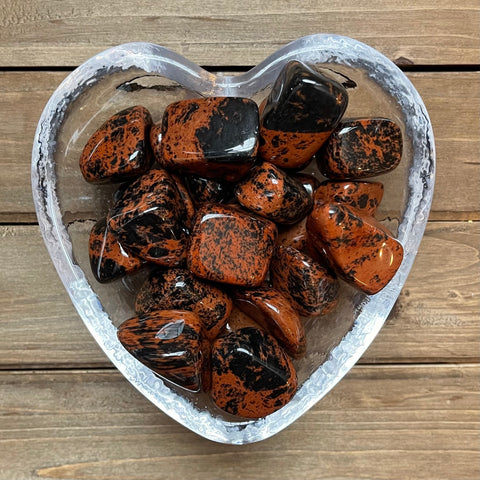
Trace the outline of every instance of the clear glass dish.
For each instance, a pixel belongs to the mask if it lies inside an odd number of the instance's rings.
[[[139,391],[168,415],[198,434],[215,441],[234,444],[244,444],[265,439],[288,426],[316,403],[342,378],[361,356],[380,330],[397,298],[410,270],[425,228],[433,194],[435,162],[434,141],[429,117],[421,98],[406,76],[389,60],[371,47],[349,38],[335,35],[311,35],[292,42],[246,73],[236,76],[209,73],[168,49],[148,43],[131,43],[112,48],[90,59],[70,74],[52,95],[39,120],[32,152],[32,189],[40,228],[53,262],[81,318],[110,360]],[[257,420],[244,420],[222,413],[205,394],[193,394],[176,387],[156,375],[126,352],[117,339],[116,327],[133,314],[133,293],[146,273],[109,284],[100,285],[92,277],[88,258],[88,236],[94,221],[105,215],[111,205],[115,186],[93,186],[85,182],[78,167],[80,153],[91,134],[111,115],[129,106],[140,104],[149,109],[155,121],[159,121],[166,106],[173,101],[186,98],[215,95],[249,97],[261,103],[284,64],[295,58],[319,70],[327,69],[349,88],[349,104],[345,117],[384,117],[392,119],[401,126],[404,139],[404,152],[400,166],[392,172],[377,178],[385,184],[385,195],[377,217],[393,231],[404,247],[404,260],[394,279],[379,294],[368,296],[342,283],[339,307],[328,315],[305,321],[308,347],[306,356],[295,362],[300,386],[292,401],[275,413]]]

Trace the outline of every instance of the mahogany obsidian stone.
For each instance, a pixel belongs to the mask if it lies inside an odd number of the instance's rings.
[[[292,224],[303,218],[310,210],[312,206],[312,197],[302,185],[276,166],[268,162],[264,162],[254,168],[249,176],[235,187],[235,196],[239,203],[253,212],[264,217],[281,224]]]
[[[107,226],[106,218],[102,218],[92,228],[89,239],[89,254],[91,269],[97,281],[104,283],[120,278],[127,274],[133,273],[139,269],[142,265],[142,261],[128,253],[124,250],[115,237],[109,230]]]
[[[316,262],[308,256],[291,247],[278,246],[275,250],[271,264],[271,279],[273,286],[289,300],[293,308],[302,316],[324,315],[333,309],[337,304],[339,287],[335,275],[322,265]]]
[[[217,339],[213,344],[212,353],[212,386],[211,395],[217,406],[229,413],[248,418],[257,418],[266,416],[281,408],[290,401],[297,388],[297,377],[292,362],[273,337],[255,328],[247,327],[230,333]]]
[[[202,364],[204,360],[201,349],[203,337],[200,319],[192,312],[176,310],[151,312],[148,316],[134,317],[122,323],[118,329],[117,335],[119,340],[128,352],[150,369],[181,387],[194,391],[199,391],[201,387]]]
[[[307,216],[305,218],[293,225],[289,226],[280,226],[278,232],[277,245],[290,246],[300,251],[306,250],[307,246],[307,233],[306,226]]]
[[[332,134],[317,156],[317,163],[322,174],[331,179],[337,180],[366,178],[386,173],[397,167],[401,159],[403,146],[401,128],[391,120],[380,118],[342,121]]]
[[[374,215],[383,197],[384,189],[383,184],[379,182],[353,181],[338,182],[332,181],[325,181],[317,189],[315,193],[314,200],[315,204],[326,203],[333,203],[342,202],[368,215]]]
[[[165,266],[178,266],[186,257],[186,249],[188,230],[185,225],[186,209],[177,187],[171,176],[164,169],[156,169],[149,172],[136,180],[120,193],[108,216],[108,227],[115,235],[123,247],[145,260]]]
[[[203,177],[235,181],[247,174],[254,162],[258,146],[258,133],[259,129],[258,108],[255,102],[247,98],[231,97],[207,97],[180,101],[170,104],[165,110],[162,122],[162,136],[158,161],[167,168],[174,169]]]
[[[91,183],[121,182],[145,173],[150,167],[152,157],[149,142],[149,131],[152,121],[151,116],[147,109],[141,106],[135,106],[126,109],[116,114],[106,121],[90,138],[83,150],[79,162],[81,171],[85,179]]]
[[[309,195],[313,198],[315,192],[321,182],[316,178],[310,174],[302,173],[299,173],[291,175],[298,183],[302,184],[305,189]]]
[[[187,259],[187,265],[191,272],[200,277],[208,280],[242,286],[258,286],[262,284],[267,273],[276,238],[277,230],[273,223],[265,219],[241,211],[233,207],[218,205],[206,205],[199,209],[196,216],[196,220],[190,240],[190,246]]]
[[[180,309],[195,312],[202,322],[205,334],[209,339],[213,340],[224,326],[232,310],[232,302],[228,295],[218,288],[193,276],[188,270],[177,268],[165,270],[157,269],[152,271],[141,287],[137,294],[135,304],[135,310],[138,315],[144,315],[156,310]]]
[[[206,203],[226,203],[233,198],[233,187],[231,183],[224,181],[205,178],[191,175],[184,176],[191,197],[197,206]]]
[[[283,69],[274,84],[271,92],[260,107],[260,128],[261,142],[258,154],[263,158],[281,167],[298,169],[304,167],[325,141],[336,126],[344,113],[348,102],[347,90],[339,83],[297,61],[291,61]]]
[[[307,221],[307,227],[308,235],[312,237],[314,246],[325,252],[338,274],[361,290],[369,294],[375,294],[385,287],[395,274],[403,259],[403,247],[391,234],[386,228],[371,216],[363,215],[359,211],[344,204],[323,203],[315,206]]]
[[[276,339],[285,350],[289,354],[294,357],[299,357],[305,352],[306,346],[305,331],[298,315],[289,302],[281,293],[273,288],[267,287],[252,289],[237,289],[234,294],[235,304],[238,308],[252,318]]]

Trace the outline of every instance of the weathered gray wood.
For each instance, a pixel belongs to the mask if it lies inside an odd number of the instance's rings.
[[[437,362],[478,361],[480,283],[478,253],[480,242],[479,223],[449,222],[430,223],[414,265],[405,287],[384,328],[364,356],[361,362]],[[109,363],[83,325],[55,271],[36,226],[0,226],[0,268],[3,273],[0,279],[0,368],[61,367],[109,366]]]
[[[476,480],[479,476],[479,417],[478,412],[480,371],[478,365],[440,366],[356,366],[323,400],[286,430],[267,440],[243,447],[215,444],[199,437],[169,419],[144,398],[117,372],[94,371],[86,372],[0,372],[0,412],[1,478],[22,480],[42,478],[57,479],[203,479],[323,479],[340,478],[344,479],[423,480]]]
[[[435,135],[437,151],[437,174],[434,200],[430,219],[443,220],[480,220],[480,178],[478,174],[480,153],[480,72],[468,73],[449,72],[445,73],[410,73],[409,77],[423,97],[431,117]],[[32,143],[39,116],[50,95],[67,74],[59,72],[0,72],[0,109],[9,120],[0,124],[0,163],[2,174],[0,178],[0,222],[31,222],[36,220],[30,189],[30,168]],[[390,189],[389,196],[402,194]]]
[[[77,65],[100,51],[120,43],[142,41],[158,43],[179,52],[198,64],[215,65],[251,65],[256,64],[285,44],[304,35],[323,32],[347,35],[369,44],[394,60],[409,64],[478,64],[479,54],[479,7],[477,0],[460,0],[453,4],[448,0],[443,0],[433,3],[429,0],[384,1],[381,5],[372,0],[347,4],[313,0],[261,3],[254,0],[239,2],[221,2],[207,1],[200,4],[186,0],[171,2],[149,0],[141,2],[118,0],[113,8],[92,0],[82,2],[46,0],[11,0],[2,2],[0,20],[0,65],[29,66]]]

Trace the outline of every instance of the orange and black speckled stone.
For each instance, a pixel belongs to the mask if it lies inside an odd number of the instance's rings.
[[[384,189],[383,184],[379,182],[353,181],[340,182],[330,181],[325,181],[317,189],[315,193],[314,200],[315,204],[341,202],[346,204],[351,207],[355,208],[361,212],[372,216],[374,215],[383,197]]]
[[[249,172],[254,162],[258,147],[258,138],[259,122],[257,105],[251,99],[235,97],[207,97],[180,101],[170,104],[165,110],[162,122],[162,139],[160,145],[160,155],[156,158],[167,168],[208,178],[236,181]]]
[[[287,299],[279,292],[273,288],[267,287],[252,289],[237,289],[234,294],[235,304],[238,308],[252,318],[265,330],[275,338],[288,354],[294,357],[299,357],[305,352],[306,346],[305,332],[299,316]]]
[[[395,274],[403,259],[403,247],[388,231],[385,227],[372,217],[363,215],[357,210],[341,203],[333,204],[326,203],[315,206],[307,221],[307,228],[309,235],[318,240],[318,244],[325,252],[338,274],[361,290],[369,294],[375,294],[385,287]]]
[[[177,187],[171,176],[164,169],[156,169],[149,172],[136,180],[120,192],[116,201],[108,215],[108,227],[115,235],[121,244],[135,255],[145,260],[165,266],[178,266],[186,257],[186,250],[188,231],[185,225],[186,213],[185,206]]]
[[[233,207],[218,205],[206,205],[198,210],[196,217],[196,222],[191,236],[187,262],[188,267],[195,275],[208,280],[242,286],[260,286],[266,277],[276,238],[277,230],[275,225],[269,221],[251,214],[244,213]]]
[[[235,195],[238,202],[246,208],[259,215],[281,224],[292,224],[305,217],[312,207],[312,198],[302,185],[276,166],[268,162],[263,162],[255,167],[247,178],[238,184],[235,189]]]
[[[258,418],[267,416],[287,404],[295,393],[297,388],[297,379],[295,370],[290,359],[273,337],[255,328],[243,328],[218,338],[213,344],[212,353],[212,386],[211,395],[217,406],[229,413],[248,418]]]
[[[260,132],[261,140],[259,150],[259,156],[283,168],[302,169],[327,139],[340,120],[345,111],[348,101],[347,91],[341,84],[315,71],[298,61],[291,61],[284,68],[275,82],[271,92],[261,106],[260,119]]]
[[[331,136],[317,156],[317,163],[322,174],[328,178],[336,180],[366,178],[386,173],[397,167],[401,159],[403,146],[401,130],[399,126],[390,120],[381,118],[342,121]]]
[[[162,155],[161,149],[162,131],[162,122],[159,122],[152,125],[150,129],[149,138],[151,149],[154,157],[161,166],[162,164],[162,159],[161,155]]]
[[[152,311],[148,316],[134,317],[122,323],[117,332],[118,338],[126,350],[142,363],[155,372],[183,388],[194,391],[199,391],[201,387],[202,364],[204,360],[201,348],[203,339],[201,323],[197,315],[192,312],[177,310]]]
[[[306,226],[307,216],[305,218],[293,225],[289,226],[280,226],[278,232],[277,245],[290,246],[298,250],[302,251],[307,248],[307,233]]]
[[[232,310],[232,302],[229,296],[217,287],[195,277],[188,270],[177,268],[165,270],[157,269],[152,271],[141,287],[137,294],[135,304],[135,310],[138,315],[143,315],[156,310],[176,309],[192,311],[201,319],[206,337],[213,340],[224,326]]]
[[[291,247],[277,246],[272,259],[270,272],[273,286],[289,300],[292,306],[300,315],[305,316],[323,315],[331,311],[336,305],[338,301],[338,283],[334,274],[308,256]]]
[[[90,138],[83,150],[79,162],[81,171],[85,179],[91,183],[121,182],[145,173],[150,167],[152,157],[149,142],[149,132],[152,121],[150,114],[147,109],[141,106],[134,106],[118,113],[105,122]]]
[[[199,205],[207,203],[219,204],[220,203],[228,203],[233,197],[233,187],[231,183],[220,180],[209,179],[191,175],[189,175],[184,177],[190,193],[190,194],[196,205]]]
[[[143,262],[141,260],[126,252],[118,242],[114,235],[109,230],[106,222],[106,218],[102,218],[92,228],[89,239],[89,255],[91,268],[96,280],[102,283],[109,282],[135,272],[141,267]]]

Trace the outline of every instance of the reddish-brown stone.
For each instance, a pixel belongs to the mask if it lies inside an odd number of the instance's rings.
[[[310,211],[312,204],[312,198],[301,184],[289,176],[278,167],[268,162],[264,162],[254,168],[249,176],[235,187],[235,196],[239,203],[253,212],[278,223],[285,224],[292,224],[302,219]]]
[[[290,303],[282,294],[273,288],[267,287],[252,289],[236,289],[234,296],[236,306],[253,319],[266,331],[274,336],[287,353],[294,357],[299,357],[305,352],[306,346],[305,332],[299,316]]]
[[[229,413],[248,418],[258,418],[267,416],[287,404],[295,393],[297,388],[297,377],[292,362],[273,337],[255,328],[245,328],[228,333],[220,337],[214,342],[212,350],[212,386],[211,395],[217,406]]]
[[[271,279],[273,286],[289,300],[292,306],[300,315],[305,316],[323,315],[331,311],[336,305],[338,301],[338,283],[334,274],[326,268],[308,256],[291,247],[278,246],[275,250],[271,264]]]
[[[127,351],[150,369],[181,387],[194,391],[199,391],[201,387],[201,374],[203,359],[201,347],[203,340],[201,322],[197,315],[191,312],[178,310],[166,310],[162,311],[151,312],[148,316],[134,317],[122,323],[118,329],[118,338]]]
[[[381,118],[371,118],[344,121],[339,124],[317,156],[319,168],[323,175],[334,180],[366,178],[386,173],[397,167],[402,157],[402,135],[400,127],[390,120]]]
[[[196,222],[191,236],[187,262],[188,267],[195,275],[208,280],[242,286],[258,286],[262,284],[267,273],[276,238],[277,231],[275,225],[269,221],[251,214],[244,213],[232,207],[217,205],[208,205],[199,209],[196,216]]]
[[[83,150],[79,162],[80,168],[85,180],[92,183],[121,182],[138,176],[149,170],[151,162],[151,153],[149,143],[149,132],[152,119],[147,109],[141,106],[135,106],[117,113],[105,122],[90,138]]]
[[[340,203],[331,205],[327,203],[315,206],[307,221],[308,235],[317,240],[318,244],[325,252],[338,274],[361,290],[369,294],[375,294],[385,287],[395,274],[403,259],[403,250],[402,246],[385,227],[372,217],[363,215],[357,210]]]

